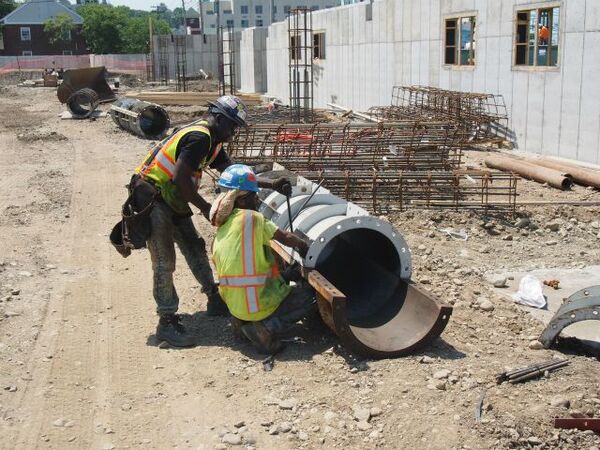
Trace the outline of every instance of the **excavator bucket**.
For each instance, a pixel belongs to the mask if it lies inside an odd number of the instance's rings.
[[[71,95],[80,90],[86,88],[92,89],[98,94],[98,98],[100,103],[113,100],[116,98],[114,93],[106,81],[106,70],[104,66],[79,69],[74,69],[66,70],[63,74],[63,81],[57,89],[57,94],[58,98],[61,103],[66,103]]]

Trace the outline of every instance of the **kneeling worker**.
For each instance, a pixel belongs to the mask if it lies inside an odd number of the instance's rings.
[[[301,255],[306,253],[308,246],[302,239],[292,233],[280,229],[257,211],[259,204],[257,179],[250,167],[240,164],[236,164],[227,168],[222,174],[217,184],[224,190],[215,201],[210,212],[210,222],[218,228],[213,245],[213,258],[220,282],[219,291],[233,317],[231,323],[263,353],[274,353],[281,348],[281,341],[277,338],[316,308],[313,289],[307,284],[298,284],[293,287],[280,275],[269,243],[273,239],[287,246],[296,248]]]

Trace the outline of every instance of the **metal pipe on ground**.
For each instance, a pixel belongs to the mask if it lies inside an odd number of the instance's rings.
[[[115,100],[115,95],[106,80],[107,71],[103,65],[98,67],[94,67],[79,69],[74,69],[66,70],[63,74],[63,81],[59,86],[57,90],[57,97],[61,103],[66,103],[71,95],[80,89],[87,88],[93,89],[98,95],[100,103]]]
[[[71,95],[69,97],[66,104],[73,118],[82,119],[90,117],[99,105],[99,96],[93,89],[85,88],[77,91]]]
[[[541,158],[540,159],[530,160],[535,164],[545,167],[568,173],[572,178],[575,183],[587,186],[591,186],[596,188],[600,188],[600,171],[585,168],[564,162],[563,162]]]
[[[121,128],[145,139],[159,139],[165,136],[170,126],[170,121],[168,113],[160,105],[154,104],[131,98],[120,98],[111,107],[109,113],[116,124]]]
[[[403,237],[390,223],[369,215],[367,211],[332,194],[326,189],[298,176],[290,201],[294,230],[307,236],[312,242],[304,259],[288,248],[274,245],[279,254],[289,263],[294,259],[303,265],[305,277],[318,293],[319,311],[325,323],[338,335],[345,346],[356,353],[370,357],[382,358],[406,355],[427,344],[442,333],[450,318],[452,307],[446,305],[411,279],[412,264],[409,247]],[[290,229],[288,209],[285,195],[273,192],[264,199],[260,212],[283,229]]]
[[[540,183],[546,183],[551,186],[556,188],[565,190],[570,188],[573,183],[571,175],[551,168],[544,167],[525,161],[509,157],[496,155],[489,155],[484,162],[487,167],[518,174],[525,178],[531,179]]]

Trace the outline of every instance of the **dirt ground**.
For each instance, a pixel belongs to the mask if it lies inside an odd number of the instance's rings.
[[[599,450],[600,436],[591,432],[554,430],[552,416],[600,416],[600,366],[597,359],[570,348],[539,350],[529,348],[544,326],[498,293],[484,277],[487,272],[552,267],[581,267],[600,263],[600,207],[545,206],[521,208],[519,214],[531,220],[525,228],[514,227],[515,219],[496,219],[492,223],[471,212],[411,211],[389,217],[411,245],[416,279],[454,306],[454,313],[442,337],[418,354],[393,360],[364,360],[346,352],[331,333],[314,323],[297,331],[306,342],[290,344],[276,359],[272,372],[264,372],[260,357],[249,345],[234,341],[227,320],[204,315],[206,300],[179,254],[176,282],[186,322],[198,338],[198,347],[180,350],[159,347],[153,336],[156,324],[148,251],[138,251],[125,260],[108,244],[109,229],[117,221],[132,169],[140,162],[150,143],[119,130],[109,118],[90,121],[59,120],[62,109],[52,88],[19,88],[6,85],[0,93],[0,237],[0,449],[242,448],[273,449],[497,449],[515,448]],[[494,383],[496,372],[566,355],[571,365],[538,380],[516,385]],[[518,187],[523,199],[600,201],[600,193],[579,187],[570,192],[561,192],[523,180]],[[467,241],[454,240],[438,230],[445,228],[464,229],[470,237]],[[209,243],[214,231],[200,215],[194,220]],[[475,421],[475,405],[483,397],[482,420]],[[469,163],[477,165],[482,153],[470,152]]]

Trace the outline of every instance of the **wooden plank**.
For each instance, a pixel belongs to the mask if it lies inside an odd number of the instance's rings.
[[[308,281],[311,286],[325,299],[330,303],[336,300],[342,300],[346,299],[345,295],[339,290],[321,274],[317,270],[313,270],[308,273]]]

